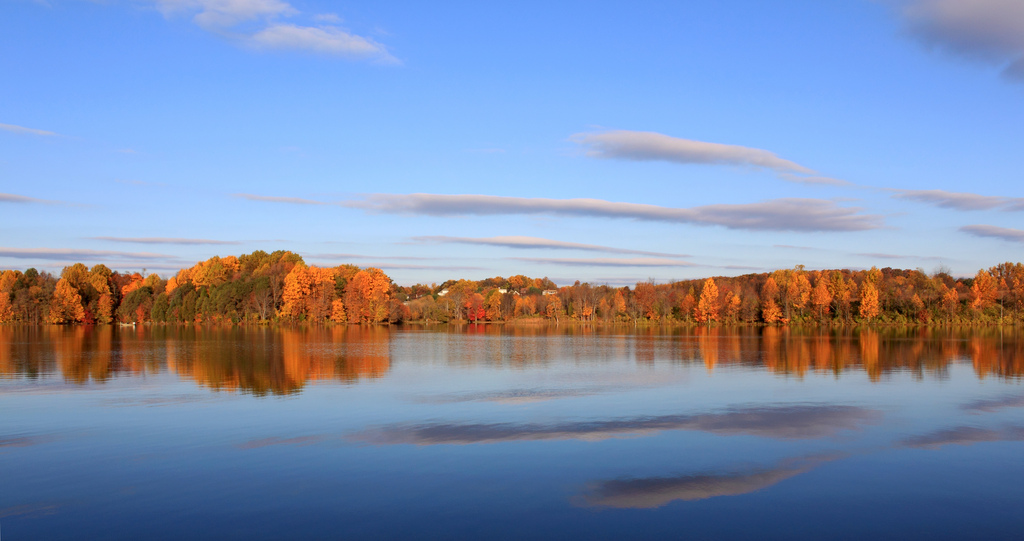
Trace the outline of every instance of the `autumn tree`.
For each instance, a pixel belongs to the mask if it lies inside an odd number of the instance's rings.
[[[943,308],[951,318],[956,315],[960,304],[959,293],[955,287],[951,287],[946,289],[942,297]]]
[[[780,321],[783,315],[782,311],[777,302],[779,290],[775,280],[770,275],[762,287],[762,317],[765,323],[771,324]]]
[[[67,280],[62,278],[57,281],[47,319],[48,323],[61,324],[80,322],[85,317],[85,311],[82,305],[80,296]]]
[[[385,321],[388,317],[391,286],[390,279],[378,268],[371,267],[357,272],[348,283],[345,290],[345,301],[349,323],[373,323]]]
[[[698,302],[693,287],[690,287],[686,294],[682,297],[679,308],[680,312],[680,317],[685,321],[691,321],[694,316]]]
[[[475,322],[482,319],[486,316],[485,299],[481,294],[474,292],[466,297],[464,304],[466,319],[471,322]]]
[[[852,292],[853,286],[851,282],[845,279],[842,273],[838,271],[833,271],[831,275],[831,279],[829,283],[829,293],[831,294],[835,308],[836,316],[846,319],[849,317],[849,310],[852,297]]]
[[[695,317],[698,323],[710,323],[719,319],[719,306],[718,302],[719,292],[717,287],[713,278],[708,278],[705,282],[696,308]]]
[[[636,284],[634,291],[634,297],[639,306],[640,312],[649,319],[656,320],[659,315],[657,304],[658,298],[655,286],[652,282],[641,282]]]
[[[18,271],[10,270],[0,272],[0,323],[8,323],[14,321],[14,310],[11,301],[11,297],[14,286],[20,274]]]
[[[528,316],[533,316],[536,312],[536,304],[534,296],[520,296],[516,298],[514,312],[515,317]]]
[[[730,323],[734,323],[738,322],[741,308],[742,301],[741,296],[731,291],[727,291],[724,304],[725,308],[725,319]]]
[[[824,315],[829,313],[832,297],[828,287],[828,281],[823,273],[817,279],[812,293],[812,297],[811,301],[817,310],[819,322],[824,319]]]
[[[979,270],[974,280],[971,290],[971,308],[975,310],[983,310],[993,304],[997,296],[998,291],[997,282],[990,273],[984,270]]]
[[[870,321],[879,315],[880,309],[878,292],[873,282],[869,280],[865,280],[862,284],[860,293],[861,299],[859,310],[860,316],[864,319]]]
[[[284,304],[281,310],[281,316],[299,319],[307,314],[312,282],[309,269],[305,264],[299,264],[294,266],[285,277],[284,282],[283,298]]]

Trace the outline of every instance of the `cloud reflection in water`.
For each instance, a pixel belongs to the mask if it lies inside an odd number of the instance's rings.
[[[788,460],[774,468],[722,474],[709,474],[610,480],[592,483],[586,493],[574,499],[574,503],[581,506],[644,509],[661,507],[675,500],[693,501],[722,496],[733,496],[751,493],[774,485],[780,482],[813,469],[821,463],[837,458],[841,455],[824,455],[800,460]]]
[[[1011,426],[1000,429],[991,429],[968,426],[962,426],[940,430],[927,434],[907,438],[901,441],[900,445],[904,447],[926,448],[933,449],[948,445],[971,445],[976,443],[1004,441],[1019,441],[1024,440],[1024,427]]]
[[[729,435],[748,435],[781,439],[811,439],[832,436],[844,430],[856,430],[881,418],[880,412],[853,406],[835,405],[792,405],[772,407],[754,407],[728,410],[724,412],[695,415],[670,415],[630,418],[617,420],[566,422],[547,424],[519,423],[430,423],[389,425],[352,434],[347,439],[375,444],[408,444],[425,445],[494,443],[516,441],[559,440],[573,439],[595,441],[611,438],[632,436],[670,430],[692,430]]]

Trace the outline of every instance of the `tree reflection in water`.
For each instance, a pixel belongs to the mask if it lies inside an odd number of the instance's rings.
[[[433,328],[369,326],[342,326],[330,328],[259,328],[245,327],[149,326],[134,328],[103,326],[4,326],[0,326],[0,376],[7,378],[32,378],[59,373],[68,384],[102,383],[115,376],[170,372],[216,390],[251,392],[258,395],[295,393],[312,381],[356,382],[386,376],[391,368],[391,352],[397,340],[416,341],[426,347],[431,341],[444,340],[445,363],[453,365],[540,366],[562,360],[583,361],[622,360],[651,365],[665,362],[677,364],[702,363],[710,373],[732,365],[763,368],[782,375],[802,377],[809,373],[864,373],[875,383],[896,370],[944,379],[951,364],[970,361],[977,376],[1016,379],[1024,375],[1024,342],[1018,329],[989,328],[824,329],[776,327],[758,328],[701,327],[697,328],[560,326],[520,326],[474,325]]]

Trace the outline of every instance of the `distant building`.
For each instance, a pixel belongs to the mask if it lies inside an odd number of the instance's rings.
[[[551,290],[544,290],[542,291],[542,295],[556,295],[558,294],[558,290],[553,289]]]

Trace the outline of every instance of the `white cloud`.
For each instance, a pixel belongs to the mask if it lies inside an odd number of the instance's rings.
[[[49,131],[24,127],[15,125],[0,123],[0,130],[21,134],[25,134],[43,136],[58,136],[59,134]]]
[[[258,48],[305,50],[353,58],[374,59],[387,62],[398,62],[395,58],[389,54],[384,46],[368,38],[354,35],[334,26],[325,26],[315,27],[278,23],[273,24],[249,37],[249,43]]]
[[[199,12],[192,17],[195,23],[207,29],[218,29],[232,26],[248,21],[294,15],[299,12],[286,2],[278,0],[156,0],[157,7],[166,15],[182,12]]]
[[[476,238],[441,236],[419,236],[411,239],[420,242],[449,243],[455,243],[477,245],[485,245],[523,249],[564,249],[601,252],[609,253],[675,257],[686,257],[685,255],[635,250],[568,242],[525,236],[503,236],[483,238]]]
[[[665,161],[684,164],[727,165],[761,168],[773,171],[786,180],[804,183],[842,185],[845,181],[819,176],[813,170],[789,160],[784,159],[767,150],[736,145],[713,143],[679,138],[653,132],[622,130],[613,130],[603,132],[574,134],[570,139],[588,149],[587,156],[598,158],[640,161]]]
[[[906,199],[931,204],[939,207],[965,211],[998,209],[1008,211],[1024,211],[1024,198],[1013,198],[997,196],[987,196],[971,193],[951,192],[943,190],[897,190],[893,198]]]
[[[340,56],[353,59],[374,60],[389,63],[399,62],[387,50],[385,46],[365,37],[353,34],[337,25],[342,20],[335,14],[316,14],[311,17],[315,25],[305,25],[280,22],[281,18],[301,16],[301,12],[288,3],[281,0],[155,0],[158,9],[167,17],[180,13],[195,13],[191,20],[204,29],[233,39],[248,47],[260,49],[302,50]]]
[[[960,227],[960,231],[976,236],[981,237],[998,238],[1006,241],[1024,243],[1024,230],[1014,229],[988,225],[971,225]]]
[[[348,201],[339,203],[343,206],[381,213],[438,216],[545,214],[555,216],[617,218],[701,225],[717,225],[729,228],[762,231],[858,231],[882,228],[882,218],[876,215],[860,214],[861,208],[840,206],[831,200],[788,198],[748,204],[723,204],[686,208],[676,208],[645,204],[613,202],[595,199],[564,199],[526,198],[480,195],[421,194],[368,194],[363,201]]]
[[[1020,0],[907,0],[901,3],[901,12],[911,33],[929,45],[938,47],[953,53],[1003,65],[1006,78],[1024,82],[1024,3]]]

